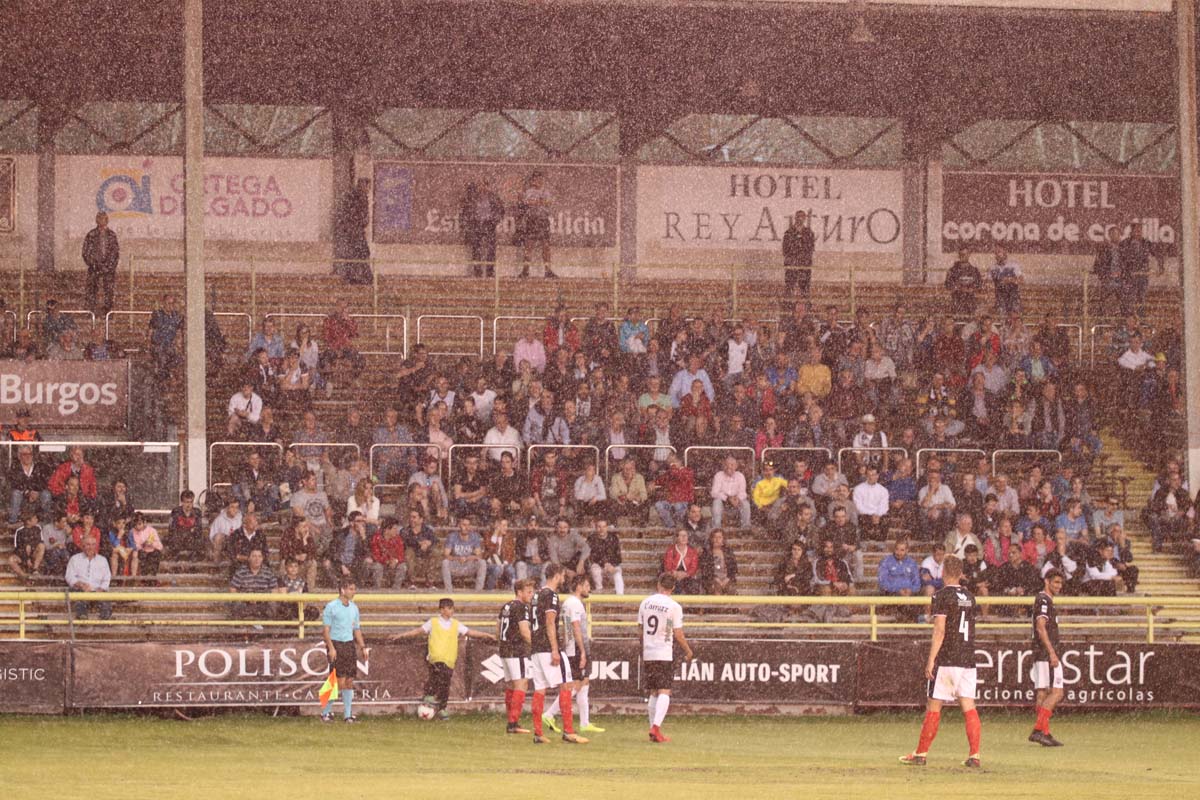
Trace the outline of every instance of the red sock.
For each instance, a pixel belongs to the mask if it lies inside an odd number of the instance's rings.
[[[563,729],[566,734],[574,734],[572,714],[572,703],[571,692],[568,688],[560,689],[559,698],[560,707],[563,720]]]
[[[516,724],[519,721],[525,698],[525,692],[521,690],[512,690],[512,697],[509,709],[509,722]]]
[[[1034,729],[1045,734],[1049,734],[1049,722],[1054,710],[1042,707],[1039,707],[1037,713],[1037,722]]]
[[[543,732],[543,724],[542,719],[545,697],[544,692],[540,691],[535,691],[532,700],[532,717],[535,735],[541,736]]]
[[[506,715],[511,722],[512,700],[513,689],[509,688],[506,688],[504,693],[506,714]]]
[[[968,756],[977,756],[980,752],[981,726],[977,710],[974,708],[964,712],[964,718],[968,742],[970,750]]]
[[[924,720],[921,730],[917,749],[913,752],[923,755],[927,753],[932,742],[936,736],[940,720],[940,711],[927,711]]]

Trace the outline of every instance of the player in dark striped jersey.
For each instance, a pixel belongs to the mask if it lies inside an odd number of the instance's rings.
[[[506,683],[505,698],[508,717],[507,734],[529,734],[529,730],[520,727],[519,720],[528,686],[528,671],[527,662],[530,654],[532,614],[530,603],[534,592],[534,582],[530,580],[519,580],[514,583],[514,598],[502,607],[498,619],[499,655],[502,661]]]
[[[963,712],[970,752],[963,766],[979,767],[981,728],[975,704],[977,675],[975,657],[975,599],[961,584],[963,577],[963,561],[955,556],[946,556],[943,565],[944,587],[933,596],[931,611],[934,630],[925,672],[929,682],[927,708],[916,751],[899,759],[904,765],[925,766],[928,749],[937,733],[943,703],[957,701]]]
[[[1050,734],[1049,721],[1055,707],[1064,695],[1063,669],[1059,656],[1060,647],[1057,616],[1053,598],[1062,591],[1064,583],[1063,574],[1056,569],[1051,569],[1044,575],[1044,590],[1036,595],[1032,609],[1032,648],[1034,656],[1033,680],[1036,693],[1036,725],[1028,740],[1050,748],[1063,745]]]

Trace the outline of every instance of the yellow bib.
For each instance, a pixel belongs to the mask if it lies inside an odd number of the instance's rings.
[[[449,628],[443,628],[441,622],[441,616],[431,618],[430,623],[431,628],[428,643],[428,660],[432,663],[442,663],[453,669],[455,665],[458,653],[459,622],[455,619],[451,619]]]

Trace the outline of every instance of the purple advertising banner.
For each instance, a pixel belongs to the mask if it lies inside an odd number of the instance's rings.
[[[290,706],[318,704],[317,693],[330,670],[323,642],[315,640],[269,640],[242,644],[177,644],[100,642],[75,644],[72,707],[241,706]],[[405,644],[372,646],[368,660],[359,655],[355,702],[367,705],[388,705],[420,699],[427,674],[424,641]],[[451,699],[465,699],[465,686],[461,664],[452,683]]]
[[[66,699],[68,646],[65,642],[0,641],[0,707],[9,712],[28,713],[59,714],[64,711]]]
[[[464,245],[461,215],[468,185],[487,181],[504,206],[505,216],[496,228],[499,244],[511,244],[515,230],[518,204],[531,173],[541,172],[551,197],[549,216],[552,245],[567,247],[613,247],[617,242],[618,170],[610,166],[475,163],[471,162],[414,162],[378,161],[374,171],[373,240],[378,243],[430,245]]]
[[[1200,657],[1200,645],[1153,645],[1133,643],[1093,643],[1065,647],[1062,652],[1065,695],[1060,707],[1098,707],[1128,709],[1155,707],[1200,707],[1200,676],[1194,667]],[[928,686],[923,671],[928,642],[896,642],[888,643],[863,643],[859,648],[858,704],[865,706],[909,706],[923,704]],[[978,683],[977,700],[980,705],[1003,706],[1029,706],[1036,699],[1032,681],[1033,655],[1028,645],[1011,642],[990,642],[976,647]]]
[[[129,406],[129,360],[103,361],[32,361],[8,360],[0,361],[0,414],[10,420],[17,408],[27,408],[31,413],[30,424],[34,427],[80,427],[124,430],[127,426]]]
[[[1141,221],[1146,238],[1165,256],[1177,253],[1179,233],[1179,184],[1175,178],[1159,176],[1019,173],[946,172],[943,177],[942,222],[942,251],[956,253],[959,249],[988,250],[1003,245],[1008,251],[1056,255],[1092,255],[1104,241],[1108,230],[1114,228],[1124,233],[1132,220]]]

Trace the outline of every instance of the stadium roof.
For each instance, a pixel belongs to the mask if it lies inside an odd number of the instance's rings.
[[[855,18],[846,5],[794,0],[734,3],[590,2],[487,2],[358,0],[298,3],[294,0],[211,0],[205,4],[205,91],[215,103],[300,104],[368,109],[386,107],[614,109],[650,127],[686,112],[899,117],[932,133],[987,118],[1174,121],[1174,16],[1162,13],[1074,13],[870,4],[867,14],[876,43],[856,46],[849,39]],[[53,106],[100,100],[176,101],[181,99],[181,0],[128,0],[114,4],[85,0],[48,7],[34,2],[5,4],[0,19],[8,41],[0,54],[1,96]],[[1121,0],[1042,0],[1034,5],[1129,5]],[[984,0],[945,0],[978,6]]]

